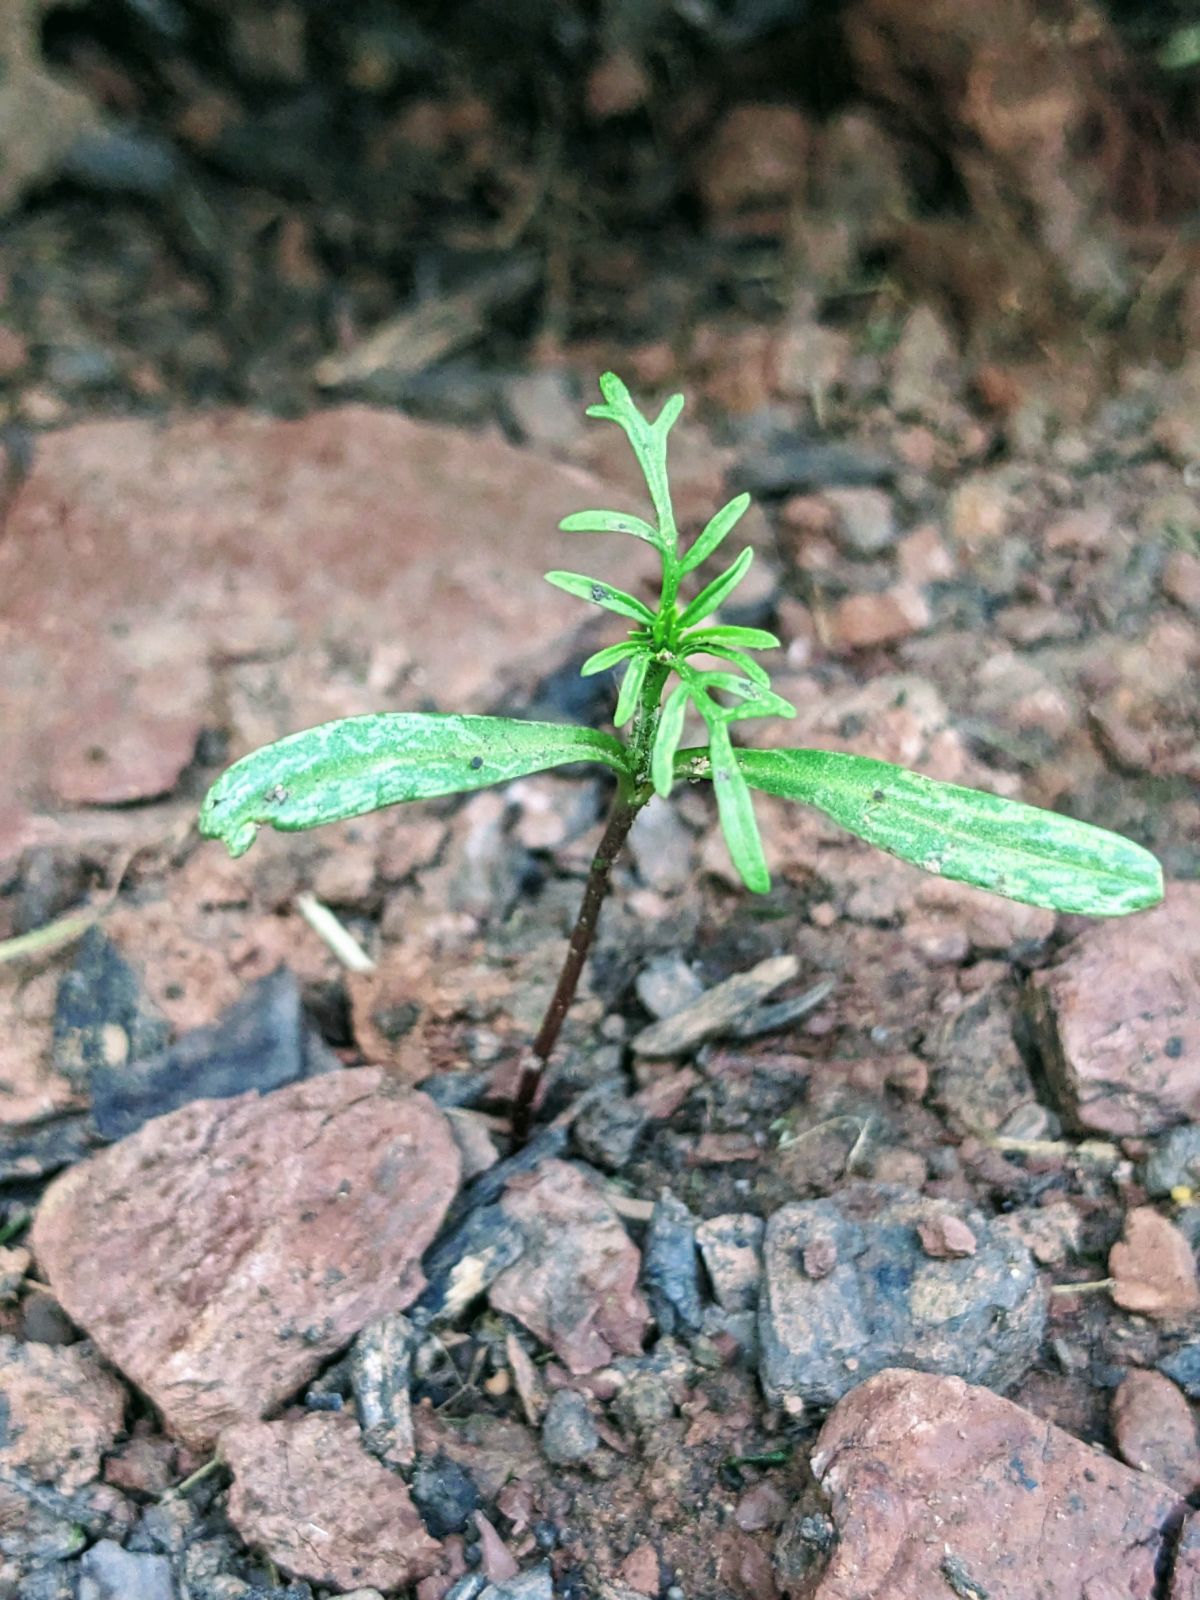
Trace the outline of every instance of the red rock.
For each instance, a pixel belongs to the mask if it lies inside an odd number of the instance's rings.
[[[220,1452],[235,1474],[229,1495],[229,1517],[240,1534],[291,1576],[342,1590],[369,1585],[384,1590],[408,1585],[430,1574],[440,1562],[440,1545],[429,1536],[401,1478],[378,1463],[362,1446],[358,1427],[349,1415],[330,1413],[268,1423],[243,1423],[224,1431]]]
[[[131,722],[170,716],[194,717],[208,708],[210,667],[232,635],[241,655],[228,669],[232,752],[328,717],[436,699],[444,709],[480,709],[501,690],[496,681],[546,671],[555,647],[565,654],[586,610],[540,581],[543,572],[582,560],[585,552],[555,526],[566,511],[610,503],[612,491],[587,472],[538,459],[498,438],[417,422],[394,413],[350,404],[290,422],[247,413],[203,416],[170,424],[128,420],[89,422],[41,437],[31,472],[13,497],[0,550],[0,651],[9,667],[0,706],[0,812],[43,800],[57,751],[45,735],[45,706],[87,706],[101,690],[135,708]],[[345,646],[358,660],[393,646],[399,628],[413,666],[399,695],[330,670],[330,654]],[[636,589],[654,561],[629,541],[595,540],[587,543],[587,569]],[[272,665],[269,696],[254,651],[291,651]]]
[[[823,1575],[802,1592],[812,1600],[923,1600],[950,1593],[1006,1600],[1150,1600],[1157,1594],[1156,1565],[1166,1554],[1183,1502],[1162,1483],[1127,1468],[1012,1403],[962,1380],[891,1369],[857,1387],[838,1404],[823,1427],[812,1460],[814,1474],[828,1498],[838,1537]]]
[[[975,1255],[977,1247],[976,1237],[968,1225],[959,1218],[947,1213],[918,1224],[918,1232],[924,1252],[934,1259],[945,1259]]]
[[[1183,1318],[1200,1309],[1200,1287],[1197,1283],[1196,1262],[1185,1235],[1150,1206],[1133,1209],[1127,1216],[1122,1239],[1113,1246],[1109,1258],[1109,1271],[1115,1282],[1111,1293],[1115,1302],[1123,1308],[1167,1321]]]
[[[86,1346],[76,1345],[61,1348],[35,1343],[20,1343],[7,1335],[0,1335],[0,1397],[4,1402],[4,1428],[0,1438],[0,1475],[16,1474],[69,1495],[99,1476],[101,1454],[112,1446],[122,1427],[127,1394],[118,1380]],[[4,1509],[12,1491],[0,1482],[0,1526],[6,1526]]]
[[[172,792],[184,770],[193,760],[202,725],[198,715],[184,716],[140,714],[114,704],[105,709],[92,705],[74,709],[55,727],[51,740],[54,752],[48,777],[58,800],[66,806],[110,806],[160,798]]]
[[[1186,1397],[1170,1379],[1158,1371],[1135,1369],[1122,1381],[1113,1398],[1111,1416],[1114,1435],[1120,1455],[1134,1469],[1154,1474],[1181,1496],[1190,1496],[1200,1485],[1200,1454],[1195,1419]]]
[[[926,628],[930,620],[928,604],[920,590],[910,585],[903,584],[883,593],[862,593],[849,596],[835,606],[829,620],[830,641],[833,649],[847,651],[896,643]]]
[[[73,1168],[51,1185],[38,1210],[32,1236],[34,1254],[68,1313],[161,1410],[168,1431],[200,1449],[230,1424],[256,1418],[288,1397],[365,1324],[409,1305],[423,1285],[419,1262],[458,1186],[459,1156],[444,1116],[423,1096],[403,1094],[376,1068],[332,1073],[267,1094],[191,1103]]]
[[[1034,977],[1029,996],[1035,1030],[1050,1077],[1074,1120],[1084,1128],[1108,1134],[1143,1135],[1158,1132],[1176,1122],[1200,1117],[1200,883],[1173,883],[1162,906],[1130,918],[1093,924],[1075,939],[1058,965]]]
[[[901,540],[897,547],[897,560],[901,576],[908,583],[917,585],[946,580],[953,576],[955,568],[952,556],[942,541],[935,524],[925,524]]]
[[[555,1351],[572,1373],[587,1374],[619,1355],[639,1355],[649,1318],[649,1310],[637,1287],[641,1256],[598,1187],[577,1168],[560,1161],[543,1162],[535,1174],[510,1182],[502,1202],[504,1210],[524,1228],[527,1239],[525,1255],[494,1282],[489,1293],[492,1307],[515,1317]]]
[[[1192,1512],[1184,1521],[1176,1547],[1169,1592],[1166,1600],[1200,1600],[1200,1513]]]
[[[653,1544],[643,1543],[636,1546],[623,1561],[619,1570],[620,1579],[637,1593],[648,1596],[658,1596],[662,1586],[659,1558]]]

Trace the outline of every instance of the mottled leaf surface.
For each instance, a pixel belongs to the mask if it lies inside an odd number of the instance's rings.
[[[204,836],[222,840],[235,858],[250,848],[259,824],[293,832],[361,815],[399,802],[431,798],[507,782],[530,773],[570,763],[596,761],[622,772],[627,769],[624,747],[610,735],[590,729],[485,716],[406,713],[362,715],[327,723],[261,748],[231,766],[207,792],[198,823]]]
[[[1161,868],[1152,854],[1123,837],[1048,811],[964,787],[936,781],[874,759],[847,754],[802,750],[737,750],[737,762],[747,782],[760,790],[813,806],[859,837],[929,872],[984,888],[1007,898],[1060,911],[1097,915],[1121,915],[1156,904],[1163,897]]]

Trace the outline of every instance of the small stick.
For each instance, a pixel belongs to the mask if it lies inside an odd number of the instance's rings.
[[[304,891],[296,896],[295,904],[304,920],[348,970],[361,975],[376,971],[376,964],[330,909],[317,900],[311,892]]]
[[[161,1502],[167,1502],[180,1498],[196,1485],[214,1474],[223,1464],[219,1455],[215,1455],[179,1483],[164,1493],[160,1498]]]
[[[1061,1283],[1050,1286],[1049,1293],[1053,1295],[1061,1296],[1073,1294],[1086,1294],[1110,1290],[1115,1286],[1116,1280],[1112,1277],[1073,1283]]]

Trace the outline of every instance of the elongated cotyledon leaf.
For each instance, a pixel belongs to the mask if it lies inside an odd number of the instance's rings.
[[[1062,815],[972,789],[940,782],[872,758],[814,750],[737,750],[736,761],[750,786],[813,806],[859,837],[929,872],[984,888],[1007,898],[1060,911],[1105,916],[1126,914],[1158,903],[1163,893],[1161,866],[1149,852],[1128,839]]]
[[[565,764],[595,760],[623,773],[628,769],[623,745],[610,735],[584,728],[487,716],[382,712],[322,724],[257,750],[231,766],[210,789],[201,808],[199,827],[204,836],[222,840],[235,858],[250,848],[259,824],[295,832],[360,815],[397,803],[474,790]]]

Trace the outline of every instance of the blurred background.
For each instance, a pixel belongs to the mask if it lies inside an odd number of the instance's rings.
[[[40,427],[78,415],[238,402],[293,413],[350,393],[454,422],[505,416],[505,379],[521,368],[625,363],[635,380],[697,384],[718,411],[752,419],[780,399],[833,408],[849,388],[870,395],[914,305],[929,308],[920,337],[968,360],[963,378],[988,412],[1034,436],[1129,382],[1128,363],[1181,360],[1200,333],[1200,8],[1191,0],[1016,0],[975,8],[947,0],[362,0],[2,0],[0,162],[4,273],[0,294],[0,403],[10,419]],[[1029,393],[1030,363],[1059,373],[1058,408]]]

